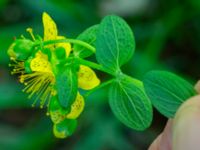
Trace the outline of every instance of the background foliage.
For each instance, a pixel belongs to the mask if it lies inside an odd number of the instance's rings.
[[[26,149],[33,150],[37,149],[60,150],[64,149],[75,150],[86,150],[90,149],[99,150],[108,150],[135,149],[141,150],[146,149],[153,140],[161,131],[164,126],[166,119],[154,110],[154,118],[153,123],[149,129],[143,132],[137,132],[126,127],[117,120],[113,115],[108,105],[107,90],[106,88],[91,95],[87,101],[85,110],[79,119],[79,125],[78,129],[72,137],[62,140],[54,139],[51,129],[52,124],[48,118],[44,115],[46,111],[38,108],[31,108],[31,101],[27,99],[27,95],[21,92],[22,87],[18,82],[17,78],[10,75],[8,65],[9,60],[6,52],[10,44],[13,40],[15,36],[20,36],[22,32],[25,37],[29,35],[24,31],[28,27],[33,27],[35,31],[42,34],[42,28],[41,15],[43,11],[48,12],[54,19],[57,22],[60,34],[69,37],[75,37],[85,29],[90,26],[99,23],[104,16],[110,14],[115,14],[124,18],[131,27],[135,35],[136,45],[136,50],[133,58],[127,65],[123,66],[123,72],[141,79],[146,72],[153,69],[166,69],[180,74],[194,83],[199,79],[200,72],[199,68],[200,58],[200,2],[195,0],[183,0],[180,2],[176,0],[108,0],[46,0],[35,1],[29,0],[0,0],[0,149],[15,150],[21,150]],[[105,80],[108,77],[100,73],[101,80]]]

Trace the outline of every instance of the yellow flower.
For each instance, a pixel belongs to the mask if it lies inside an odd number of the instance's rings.
[[[56,94],[56,91],[54,90],[55,78],[53,72],[52,72],[50,63],[48,61],[48,57],[40,51],[39,50],[35,56],[35,58],[31,59],[30,64],[30,68],[32,72],[33,73],[25,73],[21,75],[20,76],[20,82],[23,83],[24,83],[25,87],[23,90],[24,92],[29,93],[29,98],[35,97],[35,100],[33,104],[33,107],[39,98],[40,100],[40,104],[41,108],[46,104],[44,103],[49,103],[50,98]]]
[[[93,70],[86,66],[81,65],[78,74],[78,79],[79,87],[86,90],[89,90],[99,85],[100,83],[100,81]],[[62,39],[62,38],[64,39],[66,37],[56,35],[58,34],[57,27],[55,23],[52,19],[47,13],[43,13],[43,17],[44,33],[44,42],[45,40]],[[78,93],[75,101],[73,105],[72,103],[71,111],[66,117],[70,119],[74,119],[77,118],[82,111],[84,107],[84,100],[82,96]],[[58,43],[60,44],[50,45],[51,50],[52,49],[54,49],[56,47],[61,47],[65,48],[66,53],[67,57],[71,51],[71,44],[69,43]]]
[[[29,97],[30,98],[34,97],[35,99],[33,106],[40,98],[40,106],[43,107],[46,103],[48,106],[52,97],[56,96],[57,93],[54,87],[56,82],[54,73],[53,73],[51,64],[47,55],[42,52],[40,49],[36,54],[25,63],[21,61],[14,60],[14,63],[10,66],[14,66],[13,74],[20,73],[20,83],[24,83],[25,87],[23,91],[30,94]],[[94,71],[88,67],[80,64],[80,68],[78,72],[78,87],[87,90],[89,90],[99,85],[101,81],[97,77]],[[72,119],[76,119],[80,115],[84,108],[84,99],[78,92],[76,99],[71,107],[71,111],[67,114],[61,115],[61,113],[57,111],[49,112],[54,121],[52,121],[57,123],[61,121],[65,118]],[[43,17],[42,17],[44,29],[44,36],[43,40],[45,41],[49,40],[64,39],[66,38],[62,36],[58,36],[57,28],[55,23],[52,19],[47,13],[43,13]],[[46,46],[45,47],[50,49],[50,51],[54,51],[56,49],[54,48],[63,47],[68,57],[72,49],[70,43],[60,43],[58,44],[54,44]],[[34,40],[34,37],[32,33],[32,29],[28,29]],[[30,73],[26,73],[28,67],[32,72]]]

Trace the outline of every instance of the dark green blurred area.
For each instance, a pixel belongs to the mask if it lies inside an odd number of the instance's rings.
[[[153,140],[162,130],[166,122],[166,118],[162,117],[158,112],[154,111],[154,119],[151,127],[143,132],[137,132],[126,127],[117,120],[111,112],[107,102],[107,89],[100,90],[92,95],[86,102],[86,106],[84,112],[79,119],[79,125],[77,130],[74,135],[66,139],[62,140],[55,139],[52,133],[52,124],[48,117],[45,116],[46,110],[41,110],[37,108],[31,108],[32,101],[27,99],[27,95],[21,92],[23,87],[18,83],[17,76],[10,76],[10,68],[8,68],[9,59],[6,52],[14,37],[18,37],[22,34],[27,37],[30,36],[24,31],[28,27],[33,27],[35,33],[43,34],[43,29],[41,19],[41,15],[43,11],[48,12],[56,22],[59,30],[59,34],[72,38],[77,36],[82,31],[91,25],[99,23],[104,16],[110,14],[115,14],[124,18],[132,28],[135,35],[137,46],[133,59],[126,65],[123,68],[125,72],[141,80],[147,71],[155,69],[163,69],[175,72],[179,74],[194,83],[199,79],[200,71],[199,67],[200,61],[200,1],[194,0],[129,0],[42,0],[38,1],[30,0],[0,0],[0,150],[65,150],[133,150],[145,150]],[[101,80],[105,80],[106,76],[100,72],[99,76]]]

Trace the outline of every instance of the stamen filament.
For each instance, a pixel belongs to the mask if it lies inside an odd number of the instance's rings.
[[[36,40],[34,34],[33,33],[33,29],[31,28],[27,28],[26,30],[31,36],[34,42]]]

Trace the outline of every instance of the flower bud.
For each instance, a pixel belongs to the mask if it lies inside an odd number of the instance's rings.
[[[54,124],[53,128],[53,132],[55,136],[55,137],[60,138],[62,139],[72,135],[74,132],[77,126],[77,120],[73,119],[65,119],[65,120],[61,122],[58,124]]]
[[[35,43],[30,40],[26,39],[17,39],[10,47],[8,50],[8,54],[9,56],[21,61],[23,61],[27,59],[31,54],[34,44]]]
[[[53,99],[51,99],[49,107],[50,117],[53,123],[57,124],[64,120],[65,119],[65,115],[70,111],[68,111],[63,108],[62,107],[58,101],[57,97],[55,96],[53,97],[51,98]]]

